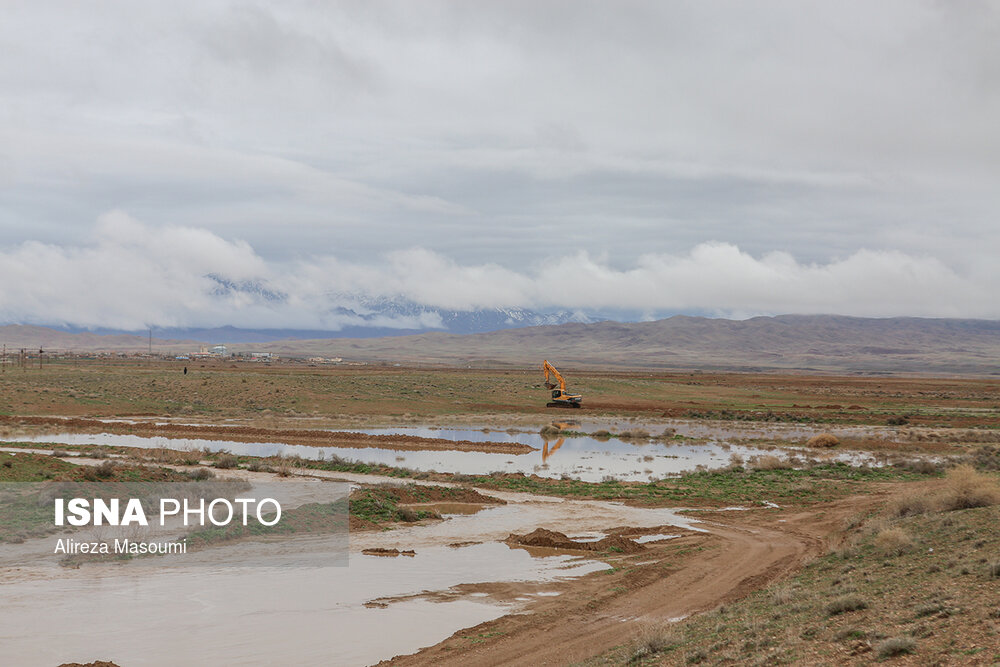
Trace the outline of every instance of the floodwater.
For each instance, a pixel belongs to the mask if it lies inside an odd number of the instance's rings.
[[[452,515],[445,521],[422,526],[404,526],[388,532],[358,532],[351,535],[352,548],[416,548],[471,540],[482,541],[499,541],[514,533],[524,534],[541,527],[573,535],[601,535],[593,541],[605,536],[603,529],[618,526],[647,527],[674,526],[697,531],[700,521],[670,508],[646,508],[630,506],[615,502],[590,500],[574,500],[488,490],[486,494],[506,500],[509,504],[489,507],[473,515]]]
[[[509,504],[482,508],[440,505],[445,521],[351,534],[348,567],[330,567],[308,555],[319,548],[308,537],[290,539],[276,552],[243,544],[219,546],[185,555],[184,562],[158,567],[152,558],[114,564],[85,564],[78,569],[33,566],[0,568],[0,664],[51,665],[72,661],[111,660],[123,665],[229,664],[252,665],[295,664],[366,665],[435,644],[459,630],[515,611],[533,597],[557,595],[557,582],[608,567],[603,562],[561,555],[539,556],[501,542],[511,533],[526,533],[543,526],[585,540],[602,538],[615,525],[654,529],[657,533],[638,538],[642,542],[671,539],[684,530],[705,531],[697,520],[665,508],[637,508],[610,502],[565,499],[490,491]],[[720,427],[693,422],[671,425],[681,435],[705,440],[629,441],[584,436],[546,439],[537,433],[433,428],[366,429],[361,432],[489,442],[520,442],[538,449],[525,455],[309,446],[106,434],[61,433],[17,438],[22,441],[219,451],[258,456],[295,455],[312,460],[332,457],[430,471],[476,474],[502,471],[599,481],[606,477],[638,481],[669,476],[700,466],[715,468],[729,464],[731,455],[785,454],[729,441],[738,438],[802,438],[816,433],[801,427]],[[460,585],[528,581],[515,600],[498,600],[483,592],[438,596]],[[366,548],[414,549],[413,558],[382,558],[360,554]],[[869,453],[825,452],[821,455],[857,463],[874,463]],[[592,432],[597,428],[628,429],[640,424],[571,426],[575,431]],[[344,478],[362,482],[361,476],[342,474]],[[249,475],[246,470],[219,473]]]
[[[881,437],[891,439],[898,434],[898,429],[878,426],[821,425],[695,420],[676,420],[654,424],[624,421],[556,421],[552,423],[565,423],[572,431],[590,434],[599,430],[607,430],[613,433],[642,428],[655,436],[668,429],[681,436],[718,442],[748,439],[772,439],[793,440],[806,439],[820,433],[832,433],[839,437]],[[520,429],[503,430],[495,427],[461,428],[426,426],[408,426],[404,427],[360,428],[349,430],[374,435],[407,435],[419,437],[484,442],[515,442],[538,447],[543,440],[537,431],[533,432]]]
[[[317,460],[339,457],[349,461],[409,468],[413,470],[479,475],[501,472],[532,474],[550,478],[568,477],[588,482],[599,482],[609,477],[624,481],[646,481],[672,476],[701,467],[708,469],[720,468],[729,464],[734,454],[746,459],[774,452],[766,448],[720,441],[707,442],[604,439],[589,436],[546,438],[534,433],[456,429],[399,428],[395,429],[366,429],[358,432],[377,434],[397,434],[423,437],[484,442],[519,442],[539,449],[522,455],[481,452],[394,450],[390,448],[363,448],[321,447],[275,443],[248,443],[228,440],[186,439],[109,434],[58,433],[51,435],[18,436],[17,440],[24,442],[48,442],[70,445],[91,444],[188,450],[227,451],[238,455],[261,456],[285,455]],[[877,464],[876,457],[869,453],[840,451],[833,453],[802,448],[798,450],[783,450],[805,457],[821,456],[854,464]]]
[[[187,557],[213,560],[215,567],[205,564],[159,568],[145,562],[57,571],[45,568],[49,578],[18,581],[0,585],[0,665],[49,666],[69,661],[111,660],[123,665],[233,664],[246,665],[305,664],[365,665],[437,643],[458,630],[510,613],[511,605],[466,598],[441,603],[417,598],[372,608],[363,606],[372,599],[413,595],[463,584],[499,581],[533,581],[543,585],[608,567],[598,561],[575,561],[566,555],[538,558],[502,544],[490,543],[457,548],[437,547],[421,548],[413,558],[379,558],[353,554],[349,567],[241,567],[235,549],[221,547]]]
[[[525,533],[540,527],[593,535],[613,526],[657,527],[662,525],[699,531],[698,520],[667,508],[643,508],[603,501],[580,501],[508,492],[490,492],[509,504],[487,507],[474,514],[447,514],[445,520],[424,525],[405,525],[389,531],[359,531],[351,534],[348,567],[305,566],[301,563],[328,563],[316,539],[304,537],[258,547],[256,543],[223,545],[173,558],[169,568],[151,558],[115,564],[85,564],[78,569],[36,566],[0,568],[0,664],[51,666],[63,662],[108,659],[123,665],[229,664],[252,665],[295,664],[365,665],[437,643],[457,631],[517,610],[522,602],[559,593],[551,588],[557,582],[607,568],[603,562],[563,555],[539,556],[500,542],[510,533]],[[492,582],[528,582],[514,601],[499,601],[482,592],[436,596],[457,586]],[[366,548],[414,549],[414,557],[382,558],[360,554]],[[294,494],[302,503],[313,498],[303,491]],[[264,474],[228,471],[254,479]]]

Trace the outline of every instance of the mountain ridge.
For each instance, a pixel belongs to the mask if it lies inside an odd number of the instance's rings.
[[[1000,375],[1000,321],[967,319],[903,318],[867,318],[833,315],[783,315],[734,320],[679,315],[649,322],[572,322],[469,334],[430,332],[375,338],[284,339],[250,343],[230,340],[201,341],[153,338],[153,351],[193,351],[193,346],[209,343],[227,343],[230,352],[265,351],[284,356],[325,356],[372,363],[406,363],[457,366],[535,366],[543,357],[565,365],[625,368],[749,370],[786,370],[877,373],[888,372]],[[66,349],[145,351],[149,343],[147,336],[60,332],[46,327],[0,326],[0,342],[7,342],[9,348],[38,346],[14,343],[15,338],[48,338],[44,345]]]

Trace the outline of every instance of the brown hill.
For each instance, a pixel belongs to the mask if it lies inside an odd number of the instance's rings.
[[[980,374],[1000,374],[1000,321],[909,318],[872,319],[835,316],[790,316],[760,317],[741,321],[680,316],[652,322],[634,323],[607,322],[535,327],[466,335],[436,333],[372,339],[333,339],[313,341],[283,341],[253,346],[283,355],[312,355],[337,356],[350,360],[459,365],[532,365],[546,357],[563,365],[650,368],[695,368],[745,370],[793,369],[847,372],[898,372]]]
[[[8,352],[22,348],[37,351],[40,347],[48,351],[95,351],[140,352],[147,351],[149,347],[149,340],[147,336],[127,334],[104,335],[87,332],[72,333],[40,326],[28,325],[0,325],[0,343],[7,346]],[[164,339],[153,337],[152,346],[154,352],[164,353],[168,352],[197,351],[204,342]]]
[[[619,368],[737,370],[792,370],[871,373],[890,372],[991,375],[1000,374],[1000,321],[910,318],[873,319],[823,315],[811,316],[790,315],[736,320],[678,316],[658,321],[638,323],[606,322],[534,327],[464,335],[440,333],[360,339],[285,340],[267,343],[230,343],[229,351],[270,351],[282,356],[342,357],[345,361],[434,364],[458,366],[534,366],[544,357],[564,366]],[[149,341],[142,335],[100,335],[89,333],[68,333],[42,327],[14,325],[0,328],[0,340],[9,350],[21,347],[89,351],[146,351]],[[153,352],[192,352],[203,343],[153,338]]]

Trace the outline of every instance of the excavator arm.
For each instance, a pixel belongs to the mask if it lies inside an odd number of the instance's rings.
[[[561,392],[565,392],[565,381],[564,379],[554,366],[551,365],[547,360],[543,360],[543,369],[545,376],[545,385],[547,389],[555,389],[557,385]],[[550,382],[550,374],[555,378],[559,385],[554,384]]]

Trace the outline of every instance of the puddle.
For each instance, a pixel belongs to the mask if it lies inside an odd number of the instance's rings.
[[[423,549],[410,558],[373,558],[353,555],[348,568],[241,567],[232,550],[214,550],[197,557],[214,559],[216,566],[158,568],[136,564],[59,571],[47,578],[0,585],[4,603],[0,608],[0,655],[4,664],[51,664],[107,657],[125,665],[232,664],[249,665],[306,664],[366,665],[439,642],[458,630],[507,614],[511,607],[466,598],[440,603],[415,598],[371,609],[364,604],[372,599],[411,595],[468,584],[502,581],[550,582],[608,568],[598,561],[572,561],[563,555],[536,559],[521,550],[494,543],[451,549],[444,547]],[[281,637],[281,642],[261,642],[260,637]]]
[[[594,541],[605,535],[602,529],[612,526],[671,526],[698,531],[700,521],[669,508],[642,508],[607,501],[585,500],[540,499],[536,495],[488,492],[508,501],[507,505],[489,507],[474,515],[453,515],[446,520],[425,525],[402,526],[390,531],[375,531],[355,532],[351,534],[351,548],[385,548],[416,549],[419,555],[424,548],[472,540],[487,542],[503,541],[511,534],[526,534],[541,526]]]
[[[815,457],[858,464],[878,464],[876,456],[867,452],[818,452],[806,448],[775,451],[749,446],[723,443],[647,442],[628,442],[617,439],[602,440],[591,437],[573,437],[547,442],[538,433],[516,433],[417,428],[369,429],[364,433],[416,435],[449,439],[527,443],[542,450],[520,455],[501,453],[446,451],[417,451],[369,448],[318,447],[277,443],[249,443],[223,440],[187,439],[111,434],[62,433],[51,435],[19,436],[17,440],[23,442],[50,442],[69,445],[96,444],[181,450],[228,451],[235,454],[258,456],[293,455],[315,460],[336,457],[351,461],[408,468],[418,471],[431,471],[477,475],[485,475],[495,472],[517,472],[551,478],[567,477],[589,482],[600,482],[610,478],[626,481],[646,481],[672,476],[701,467],[712,469],[727,466],[733,454],[748,459],[760,455]]]
[[[592,422],[571,422],[568,428],[575,432],[589,434],[599,430],[607,430],[614,433],[637,429],[648,431],[652,436],[658,436],[668,429],[677,435],[713,441],[727,441],[750,438],[795,440],[804,439],[826,432],[842,437],[880,437],[892,440],[899,435],[897,430],[876,426],[848,426],[735,422],[699,420],[676,420],[657,424],[646,424],[639,422],[596,421]],[[537,430],[500,430],[473,427],[457,428],[422,426],[349,429],[356,432],[374,435],[399,435],[479,442],[512,442],[540,447],[543,440]],[[610,441],[619,440],[611,437]]]

